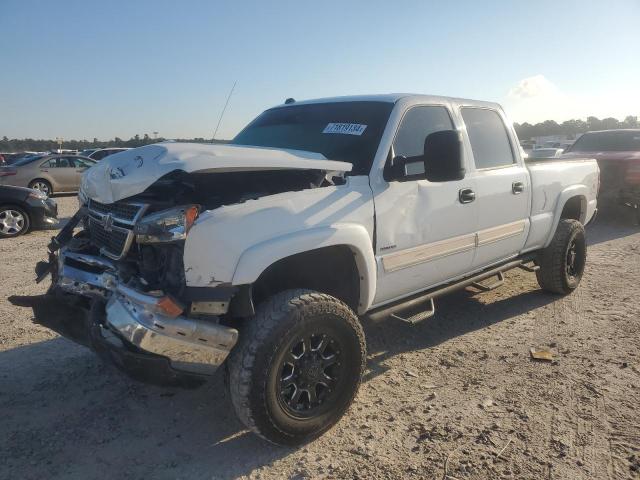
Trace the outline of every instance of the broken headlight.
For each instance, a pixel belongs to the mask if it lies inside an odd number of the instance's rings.
[[[199,210],[198,206],[194,205],[187,205],[166,210],[151,214],[145,217],[136,224],[134,231],[138,243],[146,244],[153,243],[164,243],[173,242],[186,239],[187,234],[198,216]]]

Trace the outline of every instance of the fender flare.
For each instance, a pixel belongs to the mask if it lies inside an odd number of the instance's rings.
[[[360,279],[360,294],[358,310],[359,315],[365,313],[372,303],[375,295],[377,274],[375,258],[370,235],[362,225],[350,224],[337,224],[330,226],[320,227],[286,234],[257,244],[247,249],[241,254],[232,279],[232,285],[241,285],[254,283],[267,268],[276,262],[292,255],[326,247],[343,245],[349,247],[353,253]]]
[[[575,197],[579,197],[581,200],[580,222],[584,224],[586,219],[587,211],[587,201],[589,190],[587,186],[583,185],[573,185],[560,192],[554,212],[552,227],[548,237],[544,245],[545,248],[550,244],[554,236],[561,217],[562,212],[568,200]]]

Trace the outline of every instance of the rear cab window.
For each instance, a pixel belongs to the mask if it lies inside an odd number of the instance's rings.
[[[476,168],[481,169],[499,168],[515,164],[516,161],[505,124],[497,111],[485,108],[463,107],[461,111],[471,146]]]

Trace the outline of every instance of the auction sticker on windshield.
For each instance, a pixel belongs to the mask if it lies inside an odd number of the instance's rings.
[[[329,123],[325,128],[322,133],[335,134],[342,134],[355,135],[360,136],[366,129],[367,125],[350,123]]]

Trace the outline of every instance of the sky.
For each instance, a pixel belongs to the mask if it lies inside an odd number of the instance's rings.
[[[237,83],[216,138],[231,138],[262,110],[283,102],[288,97],[303,99],[344,95],[401,92],[454,96],[501,102],[512,120],[520,123],[577,118],[640,115],[640,0],[415,1],[241,1],[196,1],[0,0],[0,135],[11,138],[124,139],[156,131],[164,138],[211,137],[232,84]]]

